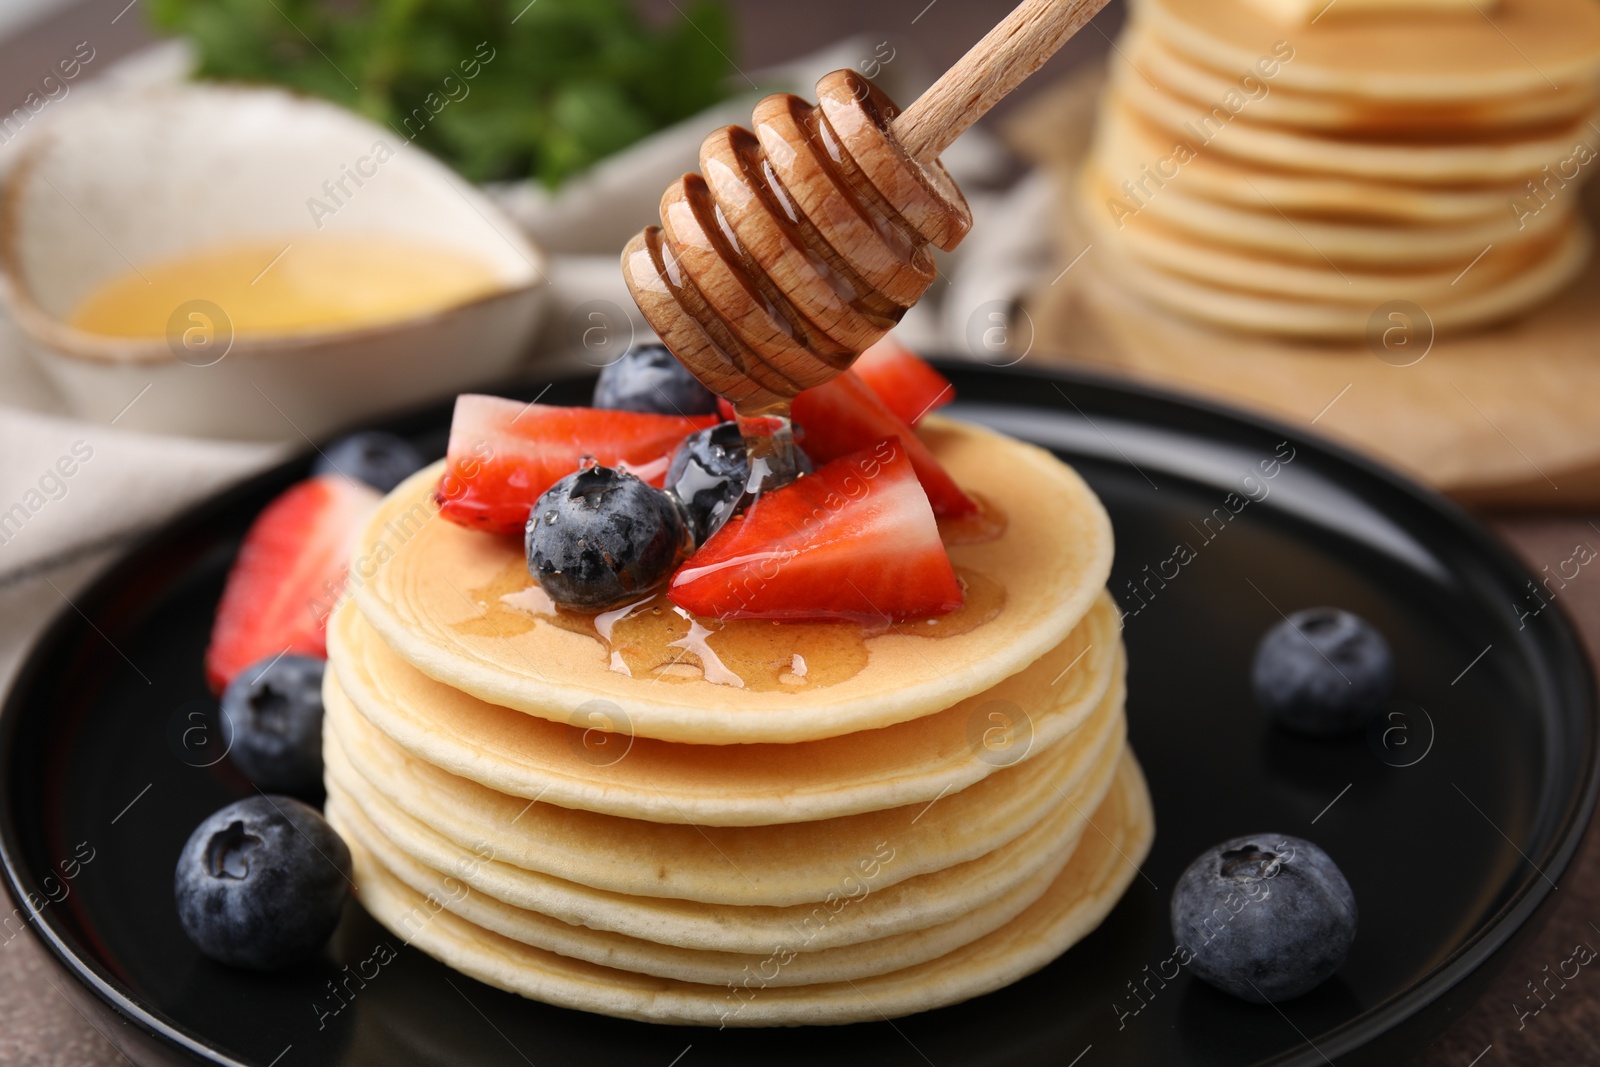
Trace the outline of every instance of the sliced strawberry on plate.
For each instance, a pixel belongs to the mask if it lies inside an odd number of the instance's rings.
[[[205,658],[207,681],[219,693],[241,669],[286,652],[325,656],[325,621],[342,594],[350,553],[360,529],[376,508],[381,495],[366,485],[334,475],[323,475],[295,484],[266,507],[250,527],[227,578]]]
[[[928,363],[902,346],[890,335],[886,335],[857,358],[851,368],[884,403],[909,425],[915,426],[929,413],[951,402],[956,397],[953,385]]]
[[[678,570],[667,594],[674,604],[698,616],[723,618],[822,619],[839,617],[901,619],[946,613],[961,606],[964,596],[938,532],[936,521],[903,442],[891,436],[824,465],[813,474],[762,496],[748,512],[729,521]]]
[[[867,446],[889,435],[903,442],[909,461],[916,471],[935,513],[943,519],[976,512],[976,504],[962,491],[910,426],[887,406],[858,376],[849,370],[823,386],[804,391],[793,400],[792,418],[803,430],[802,447],[815,463],[823,464]]]
[[[522,533],[532,504],[555,482],[578,469],[587,455],[603,466],[624,467],[649,483],[659,486],[674,450],[686,435],[719,422],[715,415],[686,417],[524,403],[497,397],[466,394],[457,398],[452,420],[445,473],[436,492],[442,516],[461,525],[499,534]]]

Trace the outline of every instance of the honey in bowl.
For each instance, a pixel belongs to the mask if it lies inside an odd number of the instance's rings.
[[[236,336],[281,336],[378,325],[404,320],[455,307],[505,288],[489,264],[481,259],[448,247],[375,235],[298,235],[272,240],[250,240],[202,249],[121,274],[91,292],[68,317],[70,324],[83,331],[109,336],[143,338],[165,336],[174,309],[195,300],[210,301],[225,312]]]

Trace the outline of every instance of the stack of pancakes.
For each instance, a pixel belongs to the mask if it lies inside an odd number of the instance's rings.
[[[1078,186],[1077,208],[1118,281],[1146,298],[1188,316],[1240,329],[1330,339],[1363,337],[1376,309],[1394,300],[1415,303],[1438,328],[1473,326],[1518,314],[1555,293],[1584,266],[1591,237],[1579,214],[1579,186],[1600,168],[1600,5],[1591,0],[1403,0],[1387,5],[1287,0],[1139,0],[1114,56],[1095,141]]]
[[[1105,590],[1113,544],[1105,511],[1077,475],[1045,452],[988,432],[932,417],[921,432],[943,464],[1007,520],[1000,537],[950,546],[958,572],[982,592],[962,614],[863,632],[856,624],[683,621],[669,660],[653,664],[603,615],[596,631],[538,610],[519,544],[442,522],[430,498],[441,468],[424,469],[386,498],[354,553],[350,598],[330,622],[325,743],[329,819],[350,844],[362,904],[399,937],[478,980],[553,1004],[647,1021],[723,1026],[839,1023],[912,1013],[992,991],[1042,967],[1101,922],[1136,874],[1154,833],[1148,793],[1125,740],[1123,655],[1118,612]]]

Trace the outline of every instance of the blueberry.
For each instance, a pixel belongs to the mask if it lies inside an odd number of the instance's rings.
[[[653,487],[628,472],[595,465],[562,478],[539,498],[529,515],[525,539],[528,569],[548,596],[559,606],[584,611],[604,611],[641,598],[666,580],[691,545],[689,526],[677,501],[669,494]]]
[[[323,450],[312,466],[312,475],[337,474],[365,483],[385,494],[425,464],[423,458],[413,446],[396,435],[378,430],[355,433],[339,439]]]
[[[228,753],[234,765],[261,789],[317,800],[323,787],[322,734],[323,706],[321,691],[326,661],[312,656],[287,654],[252,664],[237,674],[221,697],[221,726]]]
[[[1358,616],[1336,608],[1316,608],[1297,612],[1268,631],[1258,644],[1252,669],[1252,681],[1258,704],[1286,727],[1309,734],[1328,736],[1359,730],[1390,696],[1394,681],[1394,660],[1389,646],[1380,633]]]
[[[1350,886],[1330,857],[1314,843],[1288,835],[1265,834],[1234,838],[1206,851],[1185,870],[1174,891],[1171,908],[1172,935],[1190,957],[1188,965],[1198,977],[1222,991],[1255,1003],[1284,1001],[1304,994],[1327,979],[1343,964],[1356,933],[1357,907]]]
[[[665,480],[666,489],[675,494],[687,512],[696,543],[701,543],[720,526],[742,495],[748,480],[749,466],[742,438],[736,423],[730,421],[689,435],[678,447],[672,458]]]
[[[665,487],[677,497],[687,513],[696,544],[701,544],[722,525],[742,497],[749,478],[749,465],[742,437],[736,423],[731,421],[688,435],[674,453],[665,478]],[[812,473],[812,464],[803,452],[797,450],[796,457],[802,473]]]
[[[274,969],[312,958],[326,942],[337,924],[350,883],[351,857],[346,844],[313,808],[289,797],[259,795],[236,802],[212,814],[194,830],[183,849],[175,871],[174,888],[179,919],[187,935],[206,956],[228,965],[263,970]]]
[[[674,415],[700,415],[717,412],[717,397],[702,384],[663,345],[653,344],[633,349],[601,371],[593,396],[593,406],[597,408]]]

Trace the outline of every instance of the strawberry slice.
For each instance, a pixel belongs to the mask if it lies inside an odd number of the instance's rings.
[[[678,570],[667,593],[673,603],[697,616],[722,618],[805,619],[849,618],[902,619],[950,612],[963,604],[963,594],[939,534],[934,516],[903,442],[889,435],[866,448],[827,463],[811,475],[762,496],[748,512],[729,521]]]
[[[902,346],[890,335],[886,335],[860,355],[851,368],[885,404],[909,425],[916,426],[926,414],[951,402],[955,397],[954,387],[944,376],[925,361]]]
[[[375,510],[381,494],[361,483],[330,474],[297,483],[268,505],[249,528],[226,581],[205,658],[207,681],[219,693],[238,672],[256,662],[289,652],[325,657],[325,622],[342,594],[350,554],[360,529]]]
[[[718,418],[712,415],[690,417],[532,404],[490,396],[465,394],[456,398],[447,453],[447,468],[435,493],[443,517],[466,527],[501,534],[522,533],[532,504],[556,481],[578,469],[586,455],[607,466],[624,467],[650,484],[660,486],[675,447],[690,433],[717,424]]]
[[[902,346],[890,335],[886,335],[857,358],[851,368],[893,412],[910,425],[915,426],[929,413],[951,402],[956,396],[954,386],[931,365]],[[724,421],[735,420],[734,408],[727,400],[718,397],[718,407]]]
[[[814,462],[821,465],[862,448],[889,435],[900,439],[935,512],[942,519],[976,512],[976,505],[957,485],[910,426],[892,410],[853,371],[847,371],[827,384],[800,393],[792,403],[792,418],[803,430],[802,447]]]

